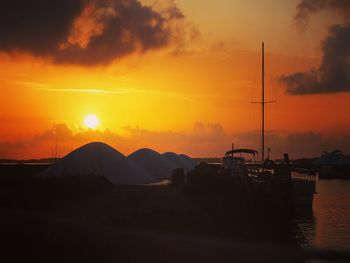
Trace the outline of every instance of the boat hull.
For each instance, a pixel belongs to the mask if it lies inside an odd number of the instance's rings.
[[[313,197],[316,192],[315,189],[315,181],[311,181],[296,179],[295,178],[292,182],[292,189],[293,193],[292,197],[292,201],[295,206],[312,206],[313,201]]]

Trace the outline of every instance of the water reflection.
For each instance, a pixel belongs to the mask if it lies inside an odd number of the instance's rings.
[[[319,180],[316,185],[316,189],[317,193],[314,198],[313,209],[305,210],[298,210],[296,214],[296,219],[305,240],[304,245],[322,249],[350,250],[350,181],[338,180]]]
[[[314,243],[314,241],[316,234],[316,219],[314,216],[312,208],[298,208],[295,212],[295,219],[297,224],[299,228],[296,232],[296,234],[303,247],[312,247]]]

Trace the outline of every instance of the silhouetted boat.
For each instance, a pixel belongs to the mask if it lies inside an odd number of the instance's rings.
[[[315,193],[315,184],[316,176],[313,176],[307,173],[307,171],[303,172],[295,170],[290,166],[289,158],[288,154],[285,154],[283,163],[278,164],[270,160],[269,157],[265,160],[265,104],[271,103],[276,101],[265,101],[265,87],[264,83],[265,79],[265,74],[264,43],[262,43],[262,98],[260,102],[253,102],[261,104],[261,112],[262,116],[261,119],[262,123],[261,127],[261,162],[259,165],[253,164],[246,166],[247,175],[258,180],[254,182],[259,182],[264,185],[265,190],[269,189],[276,192],[278,198],[282,197],[296,206],[312,206],[313,196]],[[257,154],[257,151],[249,150],[250,153]]]
[[[265,101],[265,66],[264,43],[262,43],[262,97],[261,102],[254,102],[262,105],[261,112],[262,116],[261,119],[262,123],[261,128],[261,165],[249,165],[246,169],[249,176],[259,178],[257,179],[265,183],[265,188],[273,189],[272,184],[274,187],[274,191],[281,193],[282,191],[284,199],[285,198],[294,205],[299,206],[312,206],[313,196],[315,193],[315,186],[316,176],[310,175],[306,170],[305,172],[294,170],[290,165],[288,153],[284,155],[284,162],[279,164],[272,161],[269,158],[265,159],[265,104],[271,103],[276,101]]]
[[[260,153],[261,161],[257,162],[258,151],[251,149],[234,149],[232,144],[232,150],[227,152],[223,158],[220,165],[213,165],[205,167],[203,165],[197,169],[198,174],[216,174],[224,177],[228,176],[234,178],[248,192],[257,192],[271,196],[273,200],[283,206],[287,203],[298,206],[312,206],[313,198],[315,191],[315,181],[316,177],[299,171],[293,170],[289,162],[288,154],[285,154],[285,161],[281,163],[276,163],[270,160],[269,157],[265,159],[265,104],[273,102],[265,100],[264,73],[264,43],[262,43],[262,100],[259,102],[254,102],[262,105],[261,154]],[[243,156],[238,157],[234,154],[249,154],[253,156],[254,162],[247,162]]]

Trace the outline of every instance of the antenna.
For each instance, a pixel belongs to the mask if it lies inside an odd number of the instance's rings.
[[[277,101],[265,101],[265,61],[264,42],[262,42],[262,98],[260,102],[251,102],[254,103],[261,104],[262,115],[261,132],[261,158],[262,164],[265,160],[265,104],[276,102]]]

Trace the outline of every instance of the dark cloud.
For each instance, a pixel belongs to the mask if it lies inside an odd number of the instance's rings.
[[[350,92],[350,24],[344,25],[336,25],[331,27],[329,35],[322,45],[323,55],[321,66],[317,69],[313,69],[306,72],[299,72],[286,76],[281,76],[281,81],[286,84],[286,89],[289,94],[296,95],[300,95],[324,93]]]
[[[297,6],[297,13],[295,17],[295,19],[299,26],[305,26],[308,22],[309,16],[314,13],[324,10],[329,10],[333,12],[335,12],[342,15],[345,19],[349,18],[350,12],[350,1],[348,0],[302,0]]]
[[[155,11],[152,7],[145,6],[138,0],[35,0],[19,1],[14,0],[1,2],[0,11],[0,49],[6,52],[21,51],[30,52],[38,56],[50,57],[55,63],[65,63],[90,65],[97,64],[105,64],[134,52],[142,52],[167,46],[173,38],[176,33],[172,26],[173,22],[181,20],[185,17],[175,4],[169,5],[162,10]]]
[[[350,0],[303,0],[298,5],[296,19],[299,25],[305,25],[308,19],[311,14],[322,10],[329,10],[341,14],[344,19],[344,23],[331,26],[327,37],[321,45],[323,54],[320,67],[316,69],[315,68],[305,72],[299,72],[289,75],[284,75],[279,79],[285,84],[287,93],[295,95],[319,94],[345,92],[350,92],[350,10]]]
[[[0,49],[6,51],[21,50],[30,51],[37,55],[45,55],[53,53],[57,48],[59,43],[62,42],[69,33],[73,21],[82,11],[84,5],[82,0],[55,0],[51,1],[43,0],[30,0],[26,1],[14,0],[12,1],[2,1],[0,5]]]

